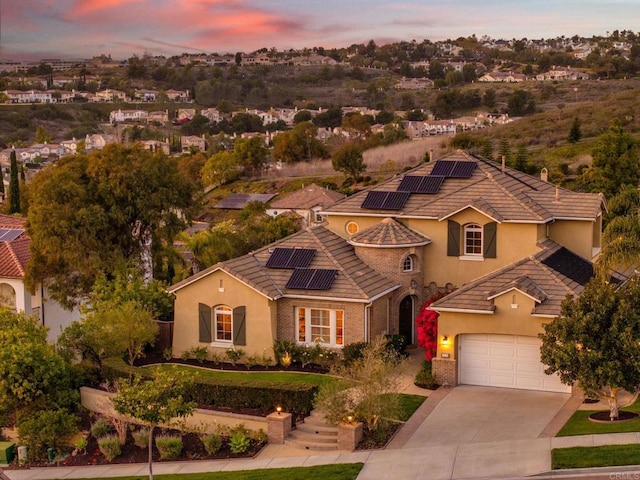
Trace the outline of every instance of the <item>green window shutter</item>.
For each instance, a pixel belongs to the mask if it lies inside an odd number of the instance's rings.
[[[497,236],[497,223],[493,222],[484,225],[483,235],[484,237],[484,258],[496,258]]]
[[[448,237],[447,252],[447,256],[460,256],[460,224],[452,220],[448,220]]]
[[[199,342],[204,343],[209,343],[212,341],[211,320],[211,307],[200,303],[199,306]]]
[[[245,320],[246,306],[240,306],[233,309],[233,345],[246,345],[246,324]]]

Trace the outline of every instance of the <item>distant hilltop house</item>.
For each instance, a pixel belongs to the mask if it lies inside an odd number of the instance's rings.
[[[539,81],[569,80],[587,80],[591,77],[589,75],[583,72],[573,69],[566,67],[554,67],[546,72],[536,75],[535,79]]]
[[[148,124],[156,122],[162,125],[169,123],[169,114],[167,109],[163,111],[154,111],[148,112],[146,120]]]
[[[522,82],[526,80],[526,76],[524,74],[509,72],[503,72],[496,71],[483,74],[477,81],[484,82],[492,82],[513,83],[517,83]]]
[[[170,155],[170,146],[168,142],[164,142],[156,140],[148,140],[142,142],[142,145],[145,150],[152,152],[162,152],[166,155]]]
[[[266,211],[267,215],[274,217],[285,214],[293,214],[298,217],[302,218],[304,227],[323,222],[320,212],[331,206],[338,201],[343,199],[346,195],[340,193],[326,188],[321,187],[315,184],[311,184],[281,198],[272,201]]]
[[[312,54],[313,55],[299,56],[294,57],[290,60],[293,65],[304,66],[309,66],[326,65],[330,66],[335,65],[339,62],[330,57],[320,55]]]
[[[102,150],[107,144],[112,143],[118,143],[117,139],[114,135],[100,134],[87,134],[85,138],[85,148],[87,152],[94,150]]]
[[[119,90],[108,89],[96,92],[95,96],[96,96],[97,101],[102,102],[113,102],[122,101],[122,102],[126,101],[126,93]]]
[[[204,136],[203,137],[192,135],[190,136],[181,136],[181,149],[183,153],[189,153],[193,150],[206,151],[206,142]]]
[[[215,108],[209,108],[205,109],[202,109],[200,113],[203,116],[207,118],[210,122],[215,123],[222,121],[225,117]]]
[[[53,103],[57,100],[55,100],[53,91],[30,90],[26,91],[16,90],[5,90],[4,92],[8,99],[9,103]]]
[[[145,102],[153,102],[157,100],[158,96],[158,92],[154,90],[145,89],[136,90],[134,94],[134,99]]]
[[[189,102],[189,91],[187,90],[182,91],[180,90],[169,89],[164,92],[167,97],[170,101],[179,102]]]
[[[148,116],[148,112],[141,110],[125,110],[120,109],[110,112],[110,123],[133,122],[138,122],[147,121]]]

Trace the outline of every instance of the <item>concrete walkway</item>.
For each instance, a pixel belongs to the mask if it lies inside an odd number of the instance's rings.
[[[413,387],[413,376],[420,366],[421,357],[412,355],[404,369],[402,392],[430,395],[384,450],[345,452],[314,452],[277,445],[269,445],[254,459],[154,463],[154,474],[212,472],[363,462],[364,466],[357,480],[416,479],[446,480],[457,479],[513,479],[536,475],[540,478],[595,478],[609,472],[640,472],[640,467],[618,467],[614,469],[594,469],[551,473],[551,449],[575,446],[595,446],[609,444],[640,443],[640,433],[553,437],[566,420],[580,405],[580,401],[566,394],[562,394],[467,386],[444,388],[431,392]],[[94,477],[147,476],[147,464],[80,467],[37,468],[21,470],[8,470],[3,473],[11,480],[71,479]],[[637,477],[609,476],[601,478],[640,478],[640,473]]]

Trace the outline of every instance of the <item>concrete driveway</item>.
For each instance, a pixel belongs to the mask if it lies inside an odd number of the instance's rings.
[[[416,448],[432,446],[471,444],[487,442],[530,440],[537,438],[570,398],[569,394],[461,385],[456,387],[446,395],[401,448]]]

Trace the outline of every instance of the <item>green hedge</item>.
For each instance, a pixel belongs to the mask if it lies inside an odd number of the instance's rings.
[[[187,400],[194,401],[200,406],[234,410],[251,409],[258,409],[265,415],[274,411],[276,406],[281,406],[283,411],[292,413],[294,418],[309,414],[313,407],[313,401],[318,389],[317,385],[304,383],[296,384],[252,380],[248,381],[214,379],[196,377],[193,388]],[[127,366],[104,365],[102,371],[104,378],[111,380],[129,376]],[[147,372],[143,373],[135,372],[151,378],[154,374]]]

